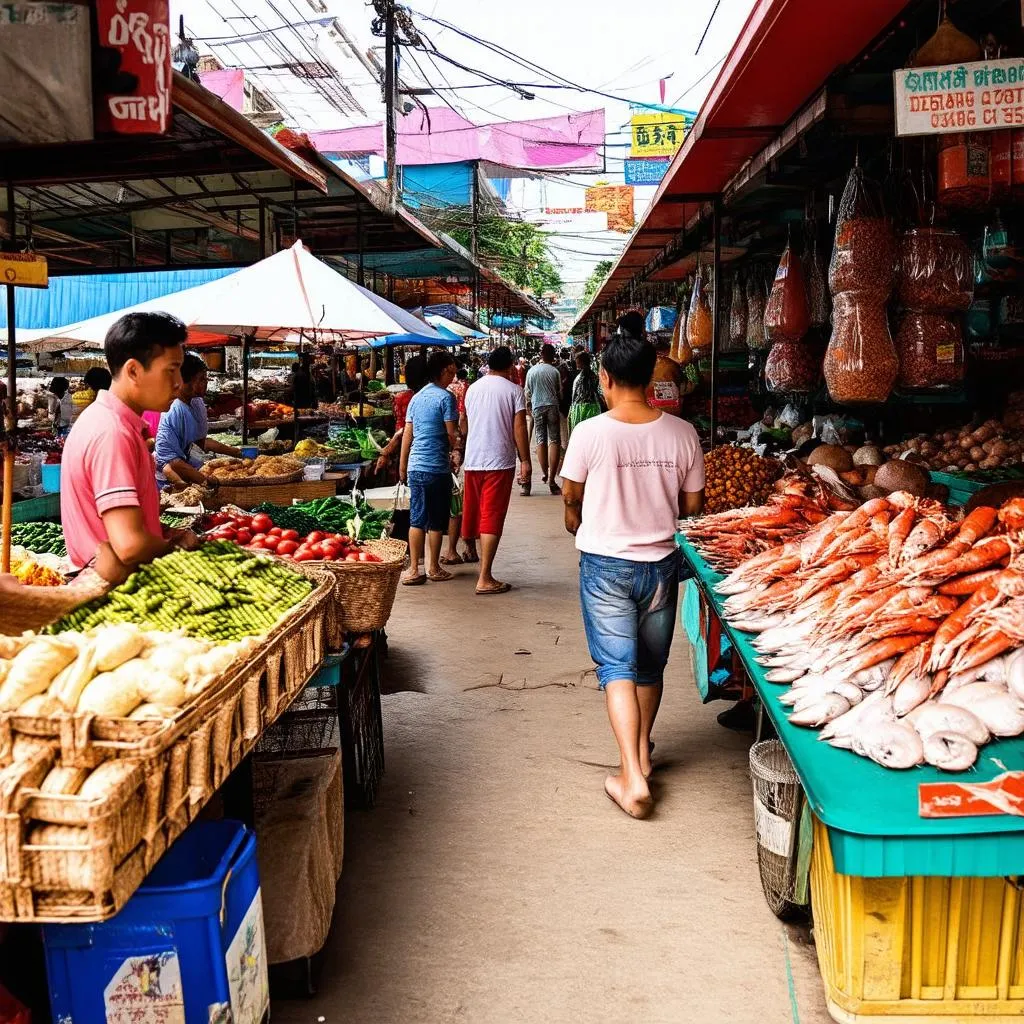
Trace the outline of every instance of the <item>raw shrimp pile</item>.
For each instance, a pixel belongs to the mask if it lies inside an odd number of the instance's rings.
[[[711,567],[720,572],[727,572],[736,568],[752,556],[775,548],[782,543],[804,535],[808,528],[823,521],[837,508],[851,509],[855,506],[840,499],[815,478],[806,474],[788,473],[775,483],[775,491],[763,506],[732,509],[680,522],[679,530],[698,550]]]
[[[718,584],[726,618],[735,629],[759,634],[753,642],[769,681],[791,686],[780,701],[793,709],[788,720],[797,725],[823,729],[820,738],[894,769],[926,763],[954,772],[972,767],[980,747],[991,738],[1024,735],[1024,498],[1010,500],[998,510],[980,506],[959,522],[939,503],[898,492],[869,501],[853,512],[837,512],[790,541],[749,559]]]

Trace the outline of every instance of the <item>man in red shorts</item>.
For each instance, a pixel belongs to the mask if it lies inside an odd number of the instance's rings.
[[[491,352],[488,361],[490,371],[469,387],[465,399],[468,432],[465,454],[464,494],[462,536],[467,541],[481,540],[481,561],[476,593],[481,596],[505,593],[511,589],[510,584],[496,580],[492,574],[492,567],[504,525],[514,481],[517,452],[520,466],[519,482],[524,485],[530,483],[532,468],[526,419],[526,406],[523,388],[512,381],[513,355],[508,347],[502,346]]]

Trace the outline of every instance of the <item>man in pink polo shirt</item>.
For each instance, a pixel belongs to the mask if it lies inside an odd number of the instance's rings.
[[[153,460],[143,434],[143,411],[167,411],[182,385],[180,371],[188,329],[175,317],[160,313],[128,313],[110,328],[103,347],[113,381],[77,419],[68,437],[62,456],[61,512],[69,560],[79,569],[93,562],[101,543],[107,540],[120,562],[129,567],[154,559],[172,548],[159,521],[160,507]]]

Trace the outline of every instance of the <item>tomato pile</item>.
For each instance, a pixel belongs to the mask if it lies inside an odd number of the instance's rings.
[[[304,535],[295,530],[274,526],[270,516],[264,513],[255,514],[216,512],[205,517],[209,529],[206,536],[212,539],[232,541],[249,550],[270,552],[285,559],[299,562],[323,560],[342,561],[380,562],[380,558],[344,534],[316,530]]]

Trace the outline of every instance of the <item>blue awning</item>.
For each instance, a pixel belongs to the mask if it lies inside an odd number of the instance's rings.
[[[434,328],[443,340],[439,341],[425,339],[422,335],[412,334],[399,334],[373,339],[368,343],[374,348],[379,348],[403,346],[455,347],[466,344],[466,340],[442,326]]]

